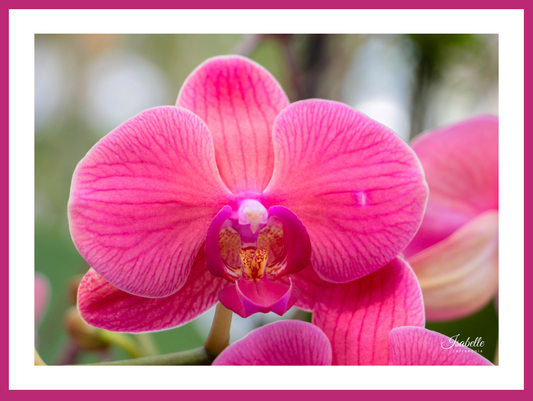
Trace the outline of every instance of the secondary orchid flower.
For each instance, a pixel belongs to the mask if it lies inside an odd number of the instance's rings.
[[[39,341],[37,330],[38,327],[42,321],[47,310],[50,300],[50,294],[51,292],[50,283],[47,277],[43,273],[35,272],[34,295],[34,307],[35,329],[35,343],[37,344]],[[35,364],[44,364],[42,361],[35,348]]]
[[[493,364],[475,351],[442,334],[419,327],[400,327],[393,329],[390,333],[390,365],[486,365],[491,366]]]
[[[412,146],[419,158],[425,171],[430,192],[426,213],[419,231],[404,252],[417,275],[423,291],[427,319],[436,321],[460,318],[475,312],[496,295],[498,284],[498,118],[493,116],[482,116],[423,134],[413,141]]]
[[[227,347],[214,361],[212,365],[331,365],[332,357],[331,345],[325,334],[315,326],[309,323],[296,320],[286,320],[268,324],[252,331],[245,337]]]
[[[427,187],[418,160],[410,148],[390,130],[344,104],[323,100],[308,100],[290,104],[281,87],[265,69],[248,59],[234,56],[208,59],[189,76],[180,92],[176,107],[160,107],[142,112],[104,137],[77,166],[72,182],[69,210],[70,229],[75,246],[92,267],[81,282],[77,303],[83,318],[92,325],[114,331],[142,332],[172,328],[192,320],[219,301],[241,316],[270,311],[282,315],[297,301],[300,291],[292,281],[308,270],[327,282],[348,283],[384,267],[408,244],[420,224],[427,197]]]
[[[34,303],[35,325],[37,326],[42,320],[44,316],[48,306],[50,298],[50,285],[49,281],[47,277],[41,273],[35,272],[35,284]]]
[[[330,365],[332,361],[332,352],[330,342],[324,333],[314,325],[300,321],[291,320],[274,322],[256,329],[250,333],[244,338],[230,345],[215,360],[212,365]],[[489,361],[474,351],[441,334],[418,327],[399,327],[390,331],[390,355],[388,365],[492,365]],[[389,348],[389,338],[385,347]]]

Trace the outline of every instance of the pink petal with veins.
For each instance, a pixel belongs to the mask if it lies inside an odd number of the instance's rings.
[[[461,345],[452,339],[442,334],[419,327],[401,327],[393,329],[390,333],[390,365],[492,365],[492,363],[473,350]]]
[[[290,277],[293,283],[300,291],[300,295],[295,304],[296,307],[307,311],[312,312],[314,308],[316,296],[321,285],[327,283],[318,276],[310,264],[306,268],[296,274],[291,274],[279,280],[288,284],[288,278]]]
[[[409,258],[409,262],[416,274],[422,288],[427,319],[435,321],[455,319],[470,315],[483,307],[496,295],[498,288],[498,211],[490,210],[479,215],[464,225],[447,238]]]
[[[193,112],[207,124],[213,136],[216,152],[216,160],[222,179],[233,193],[251,191],[259,194],[267,185],[271,178],[274,162],[274,154],[272,146],[272,125],[276,116],[289,102],[282,88],[269,72],[251,60],[237,56],[228,56],[209,59],[199,66],[185,81],[176,104]]]
[[[275,322],[261,327],[251,332],[244,338],[230,345],[214,360],[213,365],[273,365],[277,366],[286,365],[331,365],[331,346],[328,339],[321,330],[309,323],[295,320],[288,320]]]
[[[166,297],[178,291],[184,284],[200,247],[203,243],[208,226],[219,210],[232,196],[220,179],[215,162],[213,144],[208,129],[202,121],[187,110],[171,107],[160,107],[145,111],[125,123],[98,142],[78,165],[73,177],[69,205],[69,219],[71,235],[78,250],[85,259],[103,278],[122,290],[137,295],[149,297]]]
[[[164,330],[180,326],[194,319],[215,305],[217,301],[217,292],[229,284],[226,280],[214,277],[210,274],[205,265],[205,259],[201,251],[184,286],[177,292],[169,297],[161,298],[147,298],[135,296],[122,291],[108,283],[91,268],[81,282],[78,293],[78,308],[83,319],[90,325],[112,331],[136,333]]]
[[[413,141],[412,146],[424,168],[430,192],[426,213],[419,231],[403,254],[408,257],[444,239],[472,218],[487,210],[498,210],[498,118],[494,116],[481,116],[420,135]]]
[[[345,284],[332,284],[322,285],[317,295],[315,309],[313,315],[313,323],[323,330],[331,341],[333,348],[333,365],[386,365],[389,361],[389,333],[392,328],[409,325],[414,326],[424,326],[424,314],[422,294],[415,275],[407,263],[401,259],[397,258],[380,270],[361,279]]]
[[[275,122],[273,135],[276,158],[273,177],[264,194],[264,205],[283,205],[295,213],[307,229],[313,249],[311,264],[322,279],[336,283],[348,282],[373,272],[388,263],[407,245],[418,228],[423,214],[427,196],[427,190],[422,169],[414,153],[400,138],[387,128],[343,104],[324,100],[307,100],[292,104],[281,112]]]

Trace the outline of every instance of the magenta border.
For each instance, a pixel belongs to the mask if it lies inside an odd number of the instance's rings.
[[[324,4],[329,9],[524,9],[525,83],[525,116],[529,116],[531,110],[528,93],[532,86],[527,75],[531,65],[531,30],[527,24],[532,21],[528,13],[533,7],[531,2],[524,0],[509,0],[505,1],[491,0],[449,0],[445,1],[407,0],[400,2],[388,0],[377,0],[363,3],[344,0],[295,0],[271,0],[267,2],[252,2],[248,0],[227,0],[223,2],[211,0],[199,0],[186,2],[165,0],[154,0],[147,2],[135,0],[125,1],[96,0],[88,1],[57,0],[45,2],[30,0],[8,0],[2,11],[2,77],[1,85],[2,101],[2,123],[4,134],[0,136],[0,180],[2,187],[0,231],[2,239],[0,253],[2,269],[0,283],[0,318],[5,324],[0,334],[2,347],[0,355],[2,373],[0,393],[4,400],[31,398],[70,400],[116,399],[122,397],[132,400],[144,400],[146,396],[155,396],[159,400],[193,399],[226,401],[247,400],[260,401],[310,399],[322,400],[326,397],[335,397],[335,401],[352,400],[358,397],[388,400],[391,396],[404,398],[436,401],[454,399],[490,398],[528,400],[533,399],[533,392],[528,381],[531,376],[531,367],[529,361],[533,360],[533,352],[528,340],[532,332],[533,320],[526,318],[531,316],[532,295],[525,290],[525,365],[524,376],[525,390],[469,391],[452,390],[442,391],[433,390],[427,391],[408,390],[402,391],[386,390],[313,390],[179,390],[175,391],[161,390],[93,390],[89,391],[75,390],[9,390],[8,337],[8,251],[9,220],[8,179],[8,154],[9,136],[8,103],[9,99],[8,84],[9,9],[171,9],[175,8],[192,9],[325,9]],[[532,284],[531,274],[526,267],[532,265],[532,252],[528,245],[532,245],[532,231],[527,223],[533,223],[532,213],[525,207],[525,283]],[[524,143],[524,154],[533,153],[533,138],[525,134]],[[525,205],[533,201],[533,186],[524,186]],[[525,156],[525,180],[531,177],[533,161]],[[526,117],[524,123],[524,131],[529,132],[531,118]]]

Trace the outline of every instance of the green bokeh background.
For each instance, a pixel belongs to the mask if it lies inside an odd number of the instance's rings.
[[[49,307],[38,329],[38,350],[46,364],[57,364],[66,352],[67,337],[63,323],[65,311],[72,303],[69,297],[69,283],[73,277],[86,273],[88,266],[75,249],[68,230],[67,207],[71,177],[76,165],[99,139],[115,127],[110,125],[106,130],[89,123],[84,111],[88,91],[86,75],[91,64],[102,55],[118,52],[127,52],[138,55],[156,67],[167,89],[163,104],[174,104],[183,80],[208,57],[232,53],[251,38],[241,35],[35,35],[36,49],[46,56],[49,52],[65,56],[59,59],[64,77],[48,91],[69,91],[68,100],[41,122],[36,120],[35,159],[36,218],[35,223],[35,270],[46,275],[50,280],[52,291]],[[399,35],[387,37],[388,43],[406,46],[412,67],[412,78],[408,86],[410,105],[411,136],[434,126],[435,122],[457,118],[457,112],[448,118],[446,107],[437,114],[429,108],[431,104],[442,97],[442,91],[465,93],[467,100],[461,116],[465,118],[480,112],[497,112],[494,107],[483,109],[476,100],[487,96],[487,88],[497,87],[497,38],[490,35]],[[293,35],[278,37],[262,37],[247,55],[262,65],[276,77],[293,102],[303,96],[344,101],[345,78],[353,64],[354,56],[374,35]],[[449,336],[460,334],[460,340],[482,337],[485,342],[481,355],[493,361],[498,336],[498,320],[495,306],[491,302],[482,310],[468,318],[446,323],[428,323],[427,327]],[[161,353],[181,351],[201,346],[207,335],[192,324],[152,335]],[[76,363],[96,362],[101,356],[85,351]],[[299,66],[301,81],[296,85],[291,64]],[[36,78],[44,67],[43,57],[36,57]],[[112,358],[120,359],[128,357],[121,351],[112,347]],[[36,99],[36,110],[46,96]],[[497,94],[492,104],[497,104]]]

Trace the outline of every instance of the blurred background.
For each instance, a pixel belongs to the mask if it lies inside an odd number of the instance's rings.
[[[498,35],[35,35],[35,270],[47,277],[49,295],[44,316],[37,322],[36,341],[38,351],[47,364],[82,363],[129,357],[126,347],[94,347],[95,351],[84,350],[69,337],[65,320],[74,304],[77,283],[89,267],[76,251],[68,230],[67,205],[72,174],[77,164],[97,141],[123,122],[147,108],[175,103],[179,90],[186,77],[207,58],[227,54],[243,54],[262,65],[278,79],[291,101],[314,97],[344,102],[389,127],[407,142],[422,131],[458,121],[479,114],[498,114]],[[472,316],[451,322],[427,324],[427,328],[451,336],[461,332],[461,339],[484,337],[483,355],[492,361],[497,343],[498,321],[494,305],[490,302],[484,309]],[[141,336],[137,339],[162,353],[181,351],[201,346],[207,336],[213,315],[212,311],[188,325],[152,335],[150,339]],[[270,315],[255,315],[245,320],[234,315],[232,342],[241,337],[254,328],[278,318]],[[290,318],[297,311],[290,311],[284,318]]]

